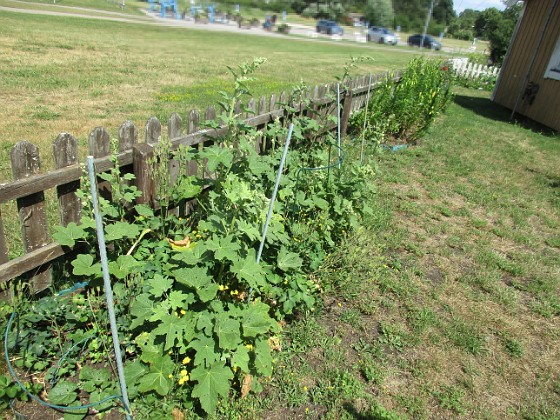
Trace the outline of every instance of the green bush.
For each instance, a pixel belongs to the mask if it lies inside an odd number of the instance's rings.
[[[450,89],[453,77],[452,72],[444,61],[419,58],[414,58],[400,75],[390,75],[372,94],[367,109],[354,115],[351,122],[352,129],[357,133],[363,130],[365,118],[365,137],[375,142],[399,142],[414,143],[430,125],[439,114],[444,111],[452,97]]]

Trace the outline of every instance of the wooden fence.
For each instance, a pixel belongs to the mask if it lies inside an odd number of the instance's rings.
[[[76,140],[71,134],[61,133],[52,144],[56,169],[42,174],[38,147],[26,141],[18,142],[10,152],[14,181],[0,184],[0,204],[16,201],[21,229],[24,254],[10,260],[8,256],[8,248],[0,213],[0,286],[12,279],[24,275],[29,278],[36,293],[50,286],[52,273],[51,263],[73,251],[50,239],[45,202],[45,190],[56,189],[60,224],[64,226],[71,222],[79,223],[81,212],[81,204],[75,193],[80,187],[82,169],[78,161],[78,152]],[[122,172],[132,172],[136,175],[135,184],[143,194],[137,202],[152,204],[154,184],[149,175],[147,162],[164,129],[157,118],[151,117],[144,127],[143,141],[139,141],[139,130],[132,122],[127,121],[118,129],[118,164]],[[195,110],[190,112],[185,123],[176,112],[168,119],[167,132],[173,150],[182,146],[201,146],[227,131],[226,127],[215,129],[201,129],[201,119],[208,121],[216,119],[216,110],[210,106],[202,116]],[[261,129],[278,118],[286,120],[305,109],[301,98],[290,98],[285,93],[268,98],[252,99],[248,102],[245,124]],[[341,87],[341,133],[345,134],[351,114],[365,105],[367,92],[387,77],[385,73],[373,77],[367,76],[354,78],[348,82],[346,88]],[[104,127],[97,127],[89,135],[89,154],[94,156],[96,172],[108,171],[112,165],[109,158],[111,134]],[[325,112],[336,112],[337,84],[315,86],[306,93],[314,109],[321,109]],[[100,190],[109,188],[100,182]],[[241,107],[238,103],[237,111],[241,115]],[[290,103],[290,112],[284,105]]]

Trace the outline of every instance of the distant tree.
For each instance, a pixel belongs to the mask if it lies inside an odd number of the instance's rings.
[[[474,29],[474,25],[477,18],[482,12],[471,9],[465,9],[451,22],[448,28],[448,34],[458,39],[468,40],[472,40],[475,36]]]
[[[476,37],[480,37],[488,40],[488,36],[491,31],[494,30],[498,23],[502,18],[502,13],[496,8],[488,8],[483,11],[479,14],[475,20],[474,25],[474,33]]]
[[[402,30],[409,31],[418,31],[422,29],[424,24],[427,12],[428,12],[431,0],[393,0],[395,19],[395,26],[401,26]]]
[[[507,51],[513,32],[521,11],[521,6],[516,6],[508,8],[504,11],[500,11],[494,8],[487,9],[479,15],[475,22],[475,35],[485,37],[490,43],[490,59],[495,63],[501,63]]]
[[[446,26],[450,25],[452,21],[456,18],[456,14],[453,8],[453,0],[440,0],[435,2],[432,17],[437,23],[441,24],[445,24]]]
[[[368,0],[365,8],[364,13],[366,20],[371,24],[369,25],[392,27],[394,19],[394,14],[392,2],[391,0]]]

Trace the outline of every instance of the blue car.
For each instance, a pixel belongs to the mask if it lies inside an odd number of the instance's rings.
[[[316,31],[319,33],[324,33],[328,35],[343,35],[344,31],[343,30],[336,22],[327,20],[319,20],[316,25]]]
[[[441,43],[435,40],[432,36],[428,35],[423,36],[422,34],[416,34],[408,37],[408,46],[416,46],[420,47],[422,43],[422,38],[424,38],[423,43],[423,48],[435,49],[433,50],[439,51],[442,47]]]

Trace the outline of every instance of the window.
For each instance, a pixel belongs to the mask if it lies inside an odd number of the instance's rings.
[[[554,50],[548,65],[544,77],[557,80],[560,80],[560,37],[557,42]]]

